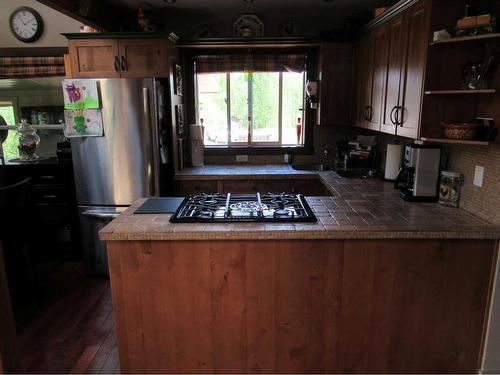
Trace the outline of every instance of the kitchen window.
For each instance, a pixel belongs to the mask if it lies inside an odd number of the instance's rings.
[[[219,64],[228,70],[223,72],[214,71],[213,64],[200,65],[202,72],[197,72],[195,81],[197,97],[197,117],[199,124],[202,120],[205,130],[205,146],[214,148],[219,147],[300,147],[304,145],[304,114],[305,80],[304,59],[293,58],[278,60],[273,57],[252,56],[244,55],[243,57],[235,55]],[[298,63],[285,66],[286,60]]]
[[[16,131],[8,131],[8,135],[5,141],[2,146],[4,156],[6,159],[10,159],[19,157],[19,151],[17,147],[18,143],[16,139]],[[16,125],[15,108],[15,103],[11,101],[0,100],[0,116],[5,120],[6,124],[12,126]]]

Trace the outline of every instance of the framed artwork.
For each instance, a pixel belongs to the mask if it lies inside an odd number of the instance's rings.
[[[63,130],[65,137],[69,138],[82,137],[98,137],[103,136],[103,123],[101,111],[100,109],[88,109],[68,110],[64,110],[65,122]]]
[[[64,109],[69,110],[97,109],[101,108],[98,85],[96,80],[88,79],[75,80],[71,79],[66,79],[62,81],[64,101]]]
[[[174,91],[176,95],[182,96],[183,94],[183,81],[182,68],[179,64],[174,64]]]
[[[177,133],[178,135],[182,135],[184,132],[184,113],[183,106],[184,105],[180,104],[175,106],[175,114]]]

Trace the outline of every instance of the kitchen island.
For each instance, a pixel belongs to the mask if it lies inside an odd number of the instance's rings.
[[[339,178],[334,172],[322,172],[317,175],[331,195],[306,198],[318,219],[317,223],[170,224],[168,215],[133,215],[143,200],[137,202],[100,232],[101,239],[107,240],[113,299],[122,372],[476,372],[479,368],[500,229],[462,210],[431,204],[416,204],[402,201],[390,184],[375,180],[350,180]]]

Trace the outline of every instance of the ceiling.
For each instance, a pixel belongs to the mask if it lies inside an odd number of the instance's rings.
[[[353,13],[361,11],[365,11],[388,3],[388,1],[378,0],[332,0],[328,1],[322,0],[255,0],[252,2],[247,2],[243,0],[175,0],[175,3],[170,4],[163,0],[150,0],[145,3],[155,7],[166,9],[184,9],[209,11],[212,13],[227,11],[239,13],[264,13],[276,11],[288,11],[292,10],[297,12],[304,11],[313,11],[317,12],[332,11],[332,12],[341,11],[347,13]],[[112,3],[128,7],[130,9],[136,9],[145,1],[139,0],[108,0]]]
[[[254,0],[250,2],[243,0],[175,0],[171,5],[164,0],[106,0],[119,8],[136,12],[140,4],[144,4],[144,8],[149,18],[153,19],[162,29],[175,32],[181,36],[188,37],[190,32],[199,25],[205,24],[214,30],[214,36],[231,36],[233,23],[241,14],[255,14],[264,22],[266,30],[266,36],[274,36],[279,35],[280,25],[287,19],[294,19],[300,27],[302,36],[311,36],[320,34],[322,31],[342,27],[345,20],[370,11],[375,8],[392,4],[396,2],[395,0],[273,0]]]

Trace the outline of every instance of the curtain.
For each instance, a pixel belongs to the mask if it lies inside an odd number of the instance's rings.
[[[196,69],[196,73],[213,73],[236,72],[301,72],[305,70],[306,60],[306,54],[283,54],[253,53],[249,52],[244,54],[208,55],[201,55],[195,56]]]
[[[65,76],[64,57],[60,56],[56,56],[54,57],[0,57],[0,78],[31,78],[40,77],[61,76]]]

